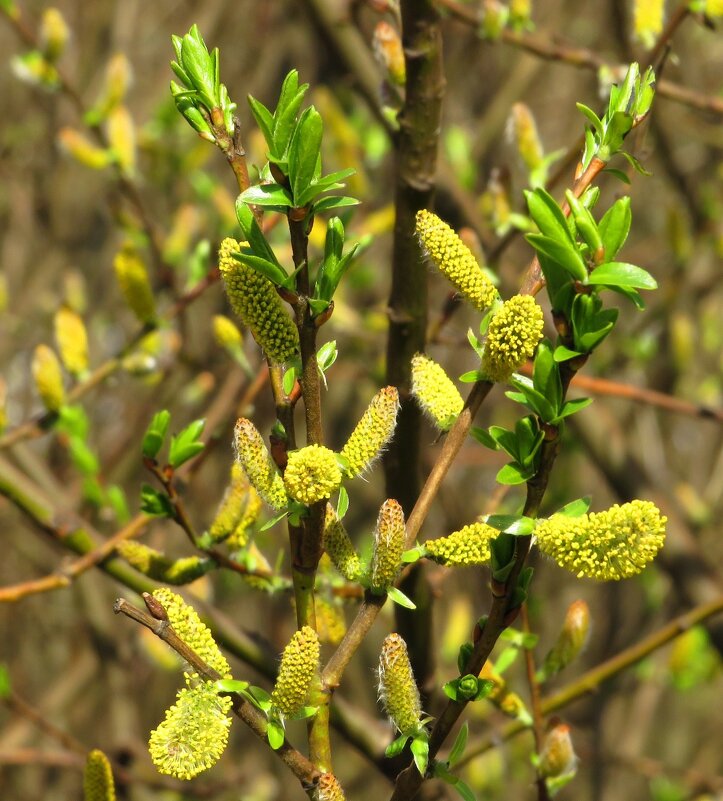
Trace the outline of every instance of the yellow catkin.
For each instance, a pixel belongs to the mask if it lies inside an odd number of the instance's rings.
[[[399,406],[398,389],[390,386],[382,389],[376,394],[341,451],[341,455],[349,463],[346,471],[349,476],[359,475],[367,469],[381,453],[393,435]]]
[[[315,606],[317,630],[319,636],[320,642],[335,645],[341,642],[346,631],[346,622],[342,607],[317,595],[315,602]]]
[[[74,129],[67,127],[62,127],[57,135],[58,145],[69,155],[81,164],[92,169],[100,170],[108,166],[111,162],[111,155],[109,151],[98,146],[85,136]]]
[[[249,486],[246,503],[242,514],[234,530],[226,541],[227,547],[232,550],[238,550],[244,548],[248,545],[251,531],[253,525],[258,519],[263,503],[261,498],[253,486]]]
[[[402,734],[413,736],[420,728],[421,705],[419,693],[413,674],[405,641],[398,633],[392,633],[386,637],[382,645],[378,670],[379,682],[379,696],[392,723]]]
[[[163,553],[143,544],[132,540],[128,540],[119,544],[117,549],[120,555],[134,567],[145,575],[157,581],[173,585],[185,585],[205,575],[213,565],[213,561],[197,555],[171,560]]]
[[[278,676],[271,697],[272,706],[283,715],[289,717],[295,715],[306,703],[314,676],[318,668],[320,651],[318,634],[310,626],[304,626],[293,635],[283,652]]]
[[[48,61],[53,62],[57,61],[63,53],[70,38],[70,30],[62,14],[57,8],[49,7],[44,10],[41,17],[39,29],[39,43],[43,54]]]
[[[184,688],[179,691],[176,703],[167,710],[165,719],[151,734],[149,741],[149,750],[151,757],[159,772],[181,779],[189,780],[214,765],[226,748],[231,720],[227,715],[232,705],[232,698],[217,695],[212,682],[203,682],[194,687]]]
[[[0,435],[4,432],[7,427],[8,422],[7,409],[7,386],[5,380],[0,376]]]
[[[356,581],[360,578],[362,571],[361,563],[358,555],[342,523],[337,516],[332,506],[327,504],[323,542],[325,550],[334,565],[345,578],[350,581]]]
[[[519,154],[530,173],[539,167],[544,157],[544,152],[539,137],[535,120],[528,106],[523,103],[515,103],[512,107],[510,122],[513,136]]]
[[[574,518],[558,515],[539,522],[535,531],[538,547],[557,562],[560,566],[576,574],[600,580],[618,580],[638,574],[657,554],[664,544],[666,519],[654,504],[647,501],[636,500],[621,506],[616,504],[606,511],[584,515]]]
[[[426,541],[424,546],[430,558],[442,564],[453,566],[462,566],[479,565],[488,563],[490,558],[490,541],[496,537],[499,532],[486,524],[478,522],[466,526],[459,530],[447,536]]]
[[[84,770],[83,783],[84,801],[115,801],[116,797],[115,788],[110,762],[105,754],[100,749],[95,749],[88,753]]]
[[[135,124],[127,107],[118,104],[108,114],[106,124],[109,143],[115,157],[116,162],[124,173],[131,175],[136,171],[136,133]]]
[[[330,773],[322,773],[318,780],[314,793],[314,801],[345,801],[345,796],[341,785],[335,776]]]
[[[153,591],[153,596],[162,604],[166,611],[171,625],[180,638],[210,667],[225,677],[230,674],[230,666],[215,641],[210,631],[200,619],[196,611],[179,596],[166,588],[161,588]]]
[[[288,501],[283,480],[271,458],[261,435],[250,420],[241,417],[237,422],[235,428],[235,448],[238,461],[251,483],[263,500],[276,510],[280,510],[286,506]]]
[[[233,350],[241,347],[243,343],[243,338],[241,332],[235,324],[227,317],[223,315],[215,315],[212,321],[214,337],[217,343],[223,348]]]
[[[568,607],[562,628],[555,643],[544,659],[542,667],[542,672],[545,677],[553,676],[563,669],[573,661],[585,646],[588,637],[590,624],[590,611],[586,602],[582,600],[577,600]]]
[[[282,363],[292,358],[298,352],[299,342],[297,328],[285,310],[273,284],[266,278],[251,268],[242,264],[231,255],[246,245],[227,237],[222,243],[219,252],[219,266],[224,282],[228,298],[234,311],[251,332],[255,340],[273,362]]]
[[[37,391],[47,411],[58,412],[65,402],[65,391],[63,385],[63,377],[60,363],[52,348],[40,343],[35,349],[32,364],[32,372]]]
[[[498,292],[476,260],[472,253],[450,226],[445,223],[435,214],[427,210],[419,210],[416,216],[416,232],[423,250],[430,259],[460,293],[479,311],[484,311],[498,298]]]
[[[707,0],[706,5],[706,15],[712,18],[723,16],[723,0]]]
[[[310,445],[288,454],[288,462],[284,472],[283,482],[289,497],[304,505],[310,505],[327,498],[340,487],[342,476],[334,452],[324,446],[316,445]]]
[[[482,368],[490,380],[496,382],[504,382],[533,355],[536,347],[542,336],[544,323],[542,310],[532,297],[527,295],[516,295],[504,303],[500,310],[495,314],[489,326],[482,364]]]
[[[651,47],[663,29],[665,4],[664,0],[635,0],[633,12],[633,26],[635,38],[647,47]]]
[[[67,307],[61,307],[56,313],[54,320],[55,338],[59,353],[64,366],[73,376],[80,376],[88,370],[88,343],[87,332],[82,318],[75,312]]]
[[[374,546],[370,568],[370,589],[375,592],[385,592],[393,583],[397,576],[401,566],[401,558],[404,551],[405,537],[405,521],[402,507],[396,500],[388,499],[383,504],[379,512],[374,537]]]
[[[104,115],[123,101],[132,80],[132,69],[129,61],[125,54],[119,52],[113,55],[109,60],[106,67],[103,94],[99,104],[103,108]]]
[[[154,322],[156,315],[155,301],[145,265],[139,254],[131,244],[126,244],[114,259],[114,267],[118,283],[126,303],[140,321],[144,323],[150,323]]]
[[[226,490],[209,529],[208,533],[213,542],[219,543],[225,540],[234,532],[244,516],[252,494],[256,495],[242,467],[237,461],[232,466],[230,483]]]
[[[452,381],[440,365],[425,355],[418,352],[412,359],[411,369],[412,385],[412,391],[420,406],[430,419],[440,430],[445,431],[450,428],[462,410],[464,402],[460,394]]]

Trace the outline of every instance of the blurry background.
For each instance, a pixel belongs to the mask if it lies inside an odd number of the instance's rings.
[[[244,101],[248,92],[272,106],[287,70],[297,67],[325,121],[325,169],[357,168],[348,188],[363,201],[346,229],[367,246],[351,271],[325,335],[341,349],[324,397],[328,443],[339,448],[383,379],[390,254],[392,153],[380,106],[395,98],[371,52],[377,22],[395,23],[382,4],[325,0],[264,2],[60,2],[72,36],[59,65],[79,96],[19,82],[10,61],[29,50],[5,19],[0,20],[0,268],[0,365],[10,431],[42,411],[29,370],[35,345],[53,342],[53,317],[63,303],[81,315],[89,332],[91,369],[104,365],[133,341],[137,344],[81,402],[88,418],[86,445],[98,461],[83,473],[62,435],[33,436],[4,449],[3,456],[60,509],[79,511],[107,536],[138,509],[140,484],[149,479],[140,462],[140,439],[151,415],[162,407],[172,411],[174,431],[197,417],[208,417],[211,446],[184,493],[197,529],[208,527],[227,481],[235,416],[249,413],[263,432],[274,422],[269,387],[248,394],[252,380],[213,337],[212,315],[230,313],[217,282],[178,315],[173,302],[215,267],[214,252],[223,236],[235,234],[235,181],[218,150],[198,138],[175,111],[169,94],[171,38],[197,22],[209,47],[220,47],[222,79],[236,101],[251,165],[263,163],[264,149]],[[588,650],[553,684],[556,688],[720,591],[723,462],[721,419],[723,380],[721,261],[723,40],[691,16],[676,31],[663,77],[693,94],[682,102],[659,96],[649,121],[627,144],[653,175],[632,175],[632,187],[603,175],[601,209],[624,192],[632,195],[633,229],[622,257],[651,271],[661,285],[642,314],[622,302],[621,322],[583,372],[672,395],[691,404],[679,413],[624,399],[602,396],[571,425],[547,497],[547,512],[580,495],[591,494],[593,511],[636,497],[653,499],[669,517],[669,540],[660,558],[640,578],[610,586],[577,579],[548,562],[539,562],[531,613],[542,656],[553,641],[569,602],[587,600],[593,620]],[[137,597],[96,570],[64,589],[0,605],[0,660],[8,666],[16,706],[0,708],[0,785],[3,798],[21,801],[79,798],[83,748],[100,747],[136,778],[119,795],[133,800],[207,797],[256,800],[302,797],[297,784],[236,721],[229,749],[217,767],[188,785],[157,777],[144,746],[180,684],[179,672],[160,647],[111,611],[115,596]],[[443,24],[447,78],[437,209],[453,226],[474,229],[507,297],[515,291],[532,253],[500,209],[521,213],[528,173],[508,132],[511,106],[523,101],[535,117],[545,153],[562,150],[557,196],[570,182],[584,124],[574,102],[601,108],[598,72],[540,58],[509,41],[482,41],[473,27],[449,16]],[[571,727],[581,764],[578,776],[560,797],[585,800],[723,798],[720,661],[721,619],[690,632],[560,714]],[[598,60],[615,66],[646,54],[633,37],[631,2],[533,2],[534,36],[544,42],[587,47]],[[286,594],[265,595],[223,570],[191,586],[240,629],[256,632],[270,657],[281,651],[294,625]],[[489,509],[502,458],[469,441],[448,477],[422,533],[424,539],[453,531]],[[487,606],[486,573],[432,571],[439,685],[455,675],[456,650]],[[73,157],[75,131],[88,135],[78,108],[93,109],[106,84],[110,59],[121,74],[131,71],[119,143],[126,148],[124,170],[93,169]],[[0,500],[0,587],[51,573],[67,555],[5,500]],[[532,798],[529,740],[524,736],[471,760],[466,777],[481,799]],[[130,241],[147,263],[163,324],[138,344],[140,326],[125,306],[113,272],[113,258]],[[454,377],[476,366],[465,336],[474,316],[462,308],[438,328],[448,286],[430,272],[431,353]],[[380,722],[379,749],[387,743],[372,674],[381,640],[394,624],[388,608],[347,672],[340,694]],[[391,786],[359,751],[337,736],[335,767],[351,799],[387,796]],[[362,545],[368,539],[384,492],[380,467],[365,482],[354,482],[347,524]],[[183,533],[168,521],[152,523],[142,540],[177,556],[188,552]],[[519,413],[498,388],[476,424],[511,424]],[[475,737],[500,731],[506,720],[484,703],[473,711]],[[284,531],[279,526],[257,539],[271,565],[283,547]],[[424,433],[425,472],[440,446],[431,427]],[[24,24],[34,31],[44,5],[25,2]],[[522,659],[506,675],[525,699]],[[254,373],[262,362],[250,336],[244,350]],[[235,659],[235,676],[269,683]],[[521,496],[514,490],[495,503],[513,512]],[[19,712],[17,697],[41,713],[40,723]],[[314,254],[324,245],[321,220],[313,235]],[[51,723],[71,740],[42,731]],[[289,254],[279,225],[278,252]]]

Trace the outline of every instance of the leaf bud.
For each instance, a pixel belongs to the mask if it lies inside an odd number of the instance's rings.
[[[570,726],[558,722],[545,736],[539,757],[538,770],[540,776],[544,778],[555,778],[574,770],[577,762],[570,734]]]
[[[570,605],[566,613],[562,628],[554,645],[545,657],[541,670],[541,678],[544,680],[557,674],[575,659],[584,647],[587,641],[590,623],[590,611],[586,602],[582,600],[577,600]]]

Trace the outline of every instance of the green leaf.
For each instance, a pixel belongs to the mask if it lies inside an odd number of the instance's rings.
[[[596,132],[601,139],[604,133],[604,128],[602,122],[595,112],[587,106],[581,103],[576,103],[577,108],[588,120],[591,124],[595,132]]]
[[[405,608],[413,610],[417,608],[414,602],[410,599],[400,590],[396,587],[392,586],[388,588],[387,593],[388,597],[395,603]]]
[[[467,722],[465,722],[460,729],[456,737],[448,758],[448,763],[449,767],[453,767],[462,756],[468,740],[469,726]]]
[[[341,207],[347,207],[357,205],[361,202],[358,199],[347,196],[329,196],[316,201],[313,205],[312,213],[317,214]]]
[[[512,515],[500,515],[488,516],[485,522],[494,529],[515,536],[526,536],[533,533],[535,526],[535,520],[526,516]]]
[[[505,485],[516,485],[524,483],[534,476],[534,469],[528,468],[524,468],[520,465],[515,463],[509,463],[501,468],[494,479],[499,483]]]
[[[586,266],[575,245],[565,240],[556,239],[540,234],[526,234],[525,238],[534,248],[564,268],[576,280],[585,281],[587,274]]]
[[[283,511],[276,515],[259,528],[259,532],[265,531],[273,527],[277,523],[284,519],[289,513],[289,509]]]
[[[525,195],[531,216],[542,234],[546,237],[562,243],[566,242],[574,245],[568,226],[567,220],[560,207],[551,195],[545,189],[539,188],[531,192],[526,190]]]
[[[624,151],[620,151],[621,155],[628,161],[635,170],[637,172],[641,175],[648,177],[652,175],[652,172],[646,169],[638,159],[631,154]]]
[[[274,151],[273,131],[274,121],[273,116],[268,108],[262,103],[249,94],[247,100],[254,119],[259,127],[270,150]]]
[[[298,200],[308,188],[313,180],[320,151],[323,132],[323,124],[321,116],[313,106],[304,111],[298,121],[289,145],[289,177],[294,201],[299,205]]]
[[[561,363],[581,355],[582,355],[580,351],[571,350],[564,346],[558,344],[553,353],[554,362]]]
[[[302,706],[297,712],[292,715],[290,715],[288,719],[293,720],[300,720],[307,719],[315,715],[318,711],[319,707],[317,706]]]
[[[464,801],[476,801],[476,796],[470,787],[461,779],[457,778],[453,785],[454,788]]]
[[[486,447],[492,450],[498,450],[499,446],[494,436],[486,429],[478,427],[472,427],[470,430],[470,435],[477,441]]]
[[[282,382],[282,386],[283,390],[287,396],[290,395],[294,387],[296,380],[296,367],[292,365],[289,369],[286,370],[283,376]]]
[[[588,406],[593,402],[593,398],[579,398],[581,399],[568,400],[564,405],[557,419],[560,420],[570,416],[580,411]]]
[[[144,435],[142,443],[142,453],[144,457],[151,459],[155,459],[163,444],[168,428],[170,420],[170,412],[166,410],[162,410],[154,415]]]
[[[402,753],[410,736],[402,734],[390,743],[385,750],[385,757],[392,758]]]
[[[349,495],[344,486],[340,486],[337,503],[336,514],[339,520],[342,520],[346,513],[349,507]]]
[[[519,648],[515,646],[511,646],[504,649],[494,663],[494,668],[497,673],[502,674],[515,662],[520,652]]]
[[[591,500],[591,496],[585,496],[585,497],[577,499],[565,505],[556,511],[555,514],[562,515],[571,518],[575,518],[587,513],[590,507]]]
[[[281,210],[294,205],[294,201],[287,189],[276,183],[260,184],[251,186],[239,195],[239,200],[249,204],[265,207],[272,207]]]
[[[465,383],[474,383],[481,380],[485,380],[486,376],[480,369],[468,371],[459,376],[460,382]]]
[[[562,402],[563,394],[559,368],[553,357],[552,351],[547,340],[543,340],[538,347],[533,366],[533,386],[549,403],[556,415]]]
[[[338,353],[336,340],[332,340],[323,344],[317,353],[317,363],[319,368],[322,372],[326,372],[334,363],[338,357]]]
[[[230,679],[220,679],[215,682],[215,686],[218,692],[223,693],[240,693],[247,690],[250,685],[245,681]]]
[[[309,85],[307,84],[298,85],[298,73],[293,69],[287,76],[282,87],[279,100],[274,116],[274,128],[273,132],[274,146],[274,154],[279,158],[286,158],[289,150],[291,141],[297,128],[297,115]]]
[[[427,555],[427,552],[424,546],[417,546],[403,552],[401,559],[402,563],[407,564],[415,562]]]
[[[632,217],[630,196],[625,196],[617,200],[606,212],[601,219],[599,225],[599,230],[604,246],[606,259],[610,260],[614,258],[622,247],[626,240],[630,230]]]
[[[534,412],[545,422],[550,422],[556,415],[557,410],[547,398],[538,390],[533,385],[532,381],[526,377],[514,373],[511,381],[512,385],[520,391],[524,396],[526,405]],[[514,399],[510,393],[506,393],[508,397]]]
[[[277,721],[273,720],[269,720],[267,724],[267,739],[272,750],[278,750],[283,745],[285,738],[284,727]]]
[[[233,258],[245,265],[253,269],[266,278],[275,285],[290,288],[290,276],[287,275],[284,270],[271,261],[259,256],[244,252],[232,252]]]
[[[415,765],[420,775],[424,777],[426,773],[428,763],[429,745],[428,739],[426,734],[420,735],[413,738],[410,746],[413,756]]]
[[[9,697],[12,691],[12,687],[9,672],[5,664],[0,664],[0,699],[5,699]]]
[[[174,518],[173,506],[167,496],[154,488],[147,484],[143,484],[141,488],[141,499],[140,508],[143,513],[152,516]]]
[[[283,274],[286,275],[273,250],[266,239],[248,205],[237,196],[235,204],[236,215],[243,232],[245,238],[248,242],[252,254],[276,265]]]
[[[627,185],[631,185],[631,181],[629,177],[626,173],[619,169],[610,167],[606,167],[602,172],[608,173],[616,177],[620,180]]]
[[[645,270],[634,265],[622,262],[608,262],[597,267],[590,273],[587,283],[591,285],[616,286],[638,289],[655,290],[658,285],[655,279]]]
[[[215,64],[195,24],[183,38],[181,46],[181,58],[180,63],[190,82],[192,88],[197,90],[204,104],[209,110],[220,105],[216,89]]]
[[[169,452],[169,464],[175,469],[196,455],[205,448],[205,444],[197,439],[202,432],[205,424],[204,418],[194,421],[185,428],[176,436],[172,437]]]

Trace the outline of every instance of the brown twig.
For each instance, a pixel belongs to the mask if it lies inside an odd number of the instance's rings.
[[[69,586],[73,580],[91,568],[99,564],[114,553],[118,544],[123,541],[138,536],[151,520],[145,515],[139,515],[101,545],[71,564],[60,568],[52,574],[42,578],[0,588],[0,602],[15,602],[30,595],[37,594]]]
[[[160,620],[131,604],[122,598],[117,598],[114,607],[114,612],[123,614],[138,623],[144,626],[165,642],[193,667],[198,674],[209,681],[216,681],[223,676],[205,663],[176,633],[167,620]],[[312,786],[320,774],[311,762],[285,740],[281,747],[274,752],[285,763],[306,789]],[[255,735],[266,744],[267,721],[263,713],[241,696],[233,694],[233,710],[247,725]]]

